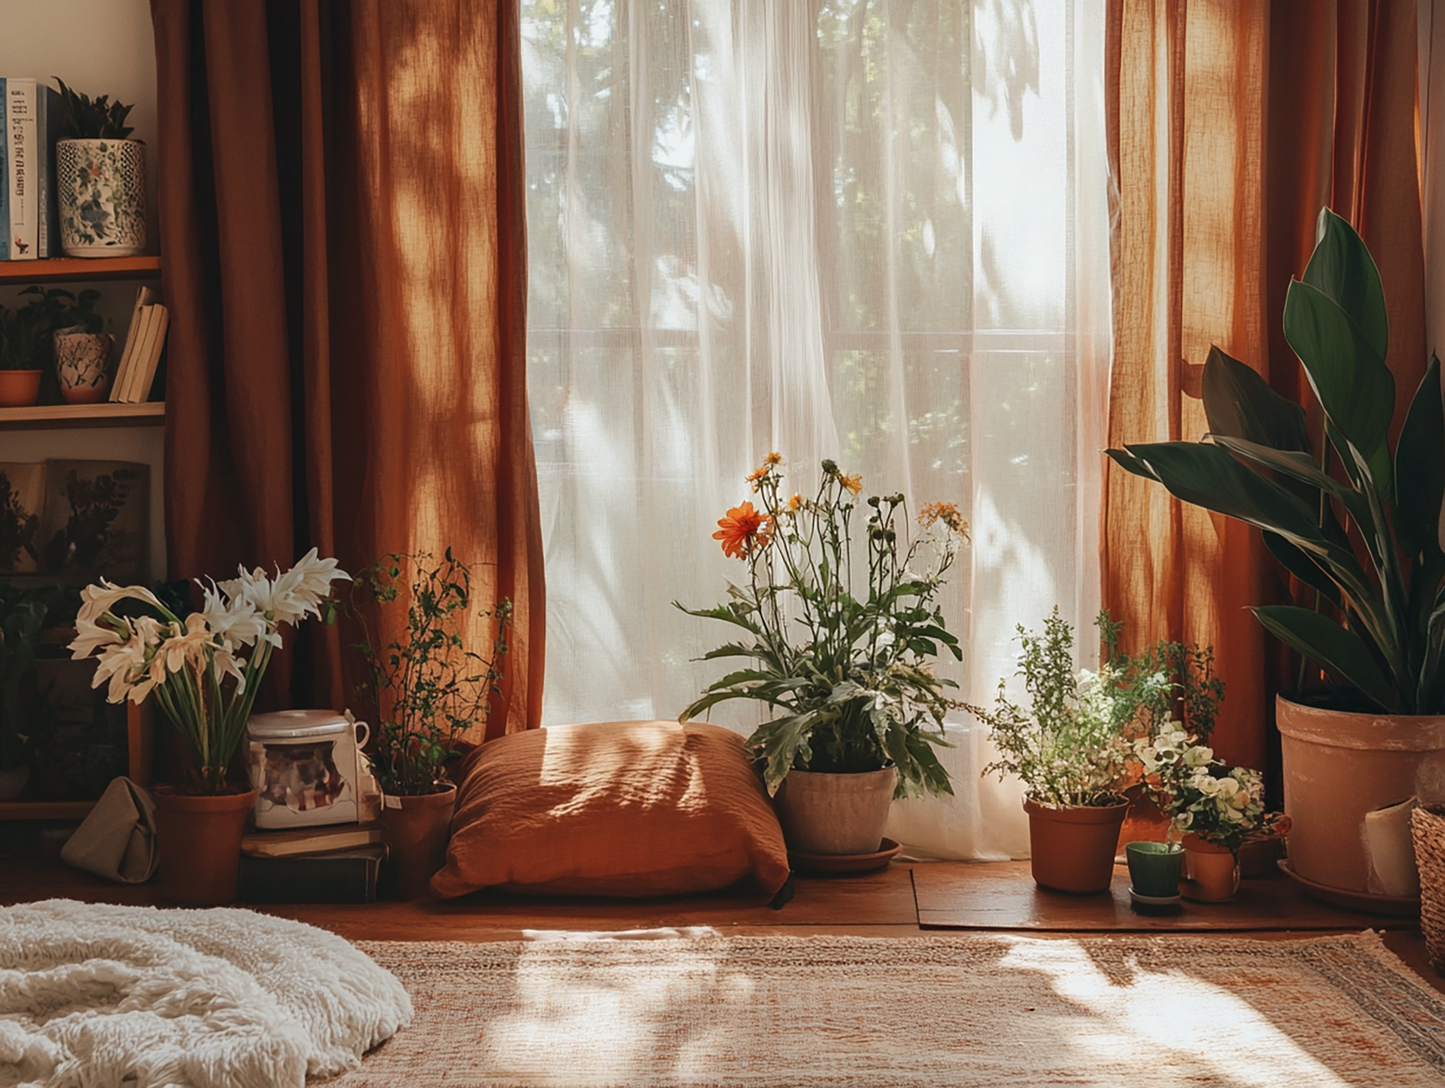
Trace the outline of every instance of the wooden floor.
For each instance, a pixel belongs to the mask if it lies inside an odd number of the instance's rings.
[[[845,877],[796,877],[794,899],[775,911],[762,896],[724,894],[639,900],[521,898],[483,892],[457,900],[335,905],[252,905],[257,911],[308,922],[354,940],[435,941],[514,940],[549,931],[607,932],[705,929],[724,934],[843,934],[884,937],[916,937],[925,933],[1020,930],[1036,936],[1069,937],[1136,931],[1289,939],[1372,928],[1384,931],[1385,942],[1426,981],[1445,994],[1445,982],[1429,965],[1417,924],[1411,920],[1364,914],[1314,902],[1282,875],[1245,882],[1235,902],[1218,906],[1187,906],[1173,916],[1138,916],[1128,906],[1126,871],[1118,867],[1111,896],[1073,896],[1041,891],[1032,883],[1027,862],[895,863],[881,872]],[[55,897],[136,905],[161,905],[158,885],[125,886],[100,880],[51,860],[0,858],[0,906]]]

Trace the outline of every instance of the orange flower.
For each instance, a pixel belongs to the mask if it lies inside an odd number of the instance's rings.
[[[802,497],[799,493],[794,493],[787,502],[787,511],[790,513],[797,513],[802,507],[803,502]]]
[[[849,476],[841,473],[838,474],[838,481],[855,496],[861,492],[862,488],[862,483],[861,474]]]
[[[951,530],[958,533],[967,539],[969,526],[954,503],[936,502],[925,504],[918,516],[919,523],[925,528],[929,528],[937,522],[942,521]]]
[[[725,518],[718,520],[719,531],[713,534],[713,538],[722,542],[724,554],[731,557],[748,558],[769,544],[771,540],[773,529],[771,518],[754,508],[751,502],[744,501],[740,506],[729,509]]]
[[[763,464],[751,473],[747,475],[746,480],[751,484],[754,492],[759,490],[761,480],[768,476],[772,468],[782,462],[781,454],[772,451],[764,460]]]

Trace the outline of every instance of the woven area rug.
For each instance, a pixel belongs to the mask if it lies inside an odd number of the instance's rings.
[[[1410,1088],[1445,1084],[1445,1002],[1386,949],[1375,934],[1282,941],[1153,936],[1064,939],[982,934],[894,939],[843,937],[720,937],[706,931],[681,939],[554,939],[501,943],[361,943],[361,947],[402,980],[413,997],[417,1019],[365,1059],[361,1069],[329,1083],[337,1088],[398,1085],[495,1086],[813,1085],[1170,1086]]]

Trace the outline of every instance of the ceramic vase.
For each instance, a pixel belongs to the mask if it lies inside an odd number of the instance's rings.
[[[382,834],[388,850],[381,877],[382,892],[389,897],[410,901],[430,895],[430,879],[444,864],[457,788],[449,782],[441,792],[415,796],[386,796],[381,811]]]
[[[1106,891],[1111,884],[1120,831],[1129,803],[1125,801],[1105,806],[1056,807],[1039,804],[1026,797],[1024,804],[1029,820],[1032,875],[1039,886],[1065,892],[1088,893]]]
[[[1178,895],[1184,853],[1179,843],[1150,841],[1137,841],[1126,844],[1126,857],[1131,883],[1131,891],[1139,896],[1155,899],[1171,898]]]
[[[156,836],[159,853],[162,895],[169,901],[186,905],[211,906],[228,904],[236,900],[242,837],[257,795],[256,789],[216,795],[194,795],[177,792],[173,787],[160,786],[154,791]]]
[[[61,248],[70,257],[112,257],[142,255],[147,241],[145,145],[138,140],[74,139],[56,141],[56,176],[60,218]]]
[[[100,402],[107,398],[111,382],[109,363],[114,337],[103,333],[61,332],[54,335],[56,366],[62,397],[70,404],[87,404]]]
[[[897,782],[897,768],[887,767],[879,770],[859,773],[831,773],[790,770],[774,799],[788,849],[797,853],[840,856],[872,854],[879,850]]]
[[[1237,852],[1208,842],[1189,834],[1183,841],[1184,853],[1183,879],[1180,888],[1181,894],[1192,900],[1207,902],[1221,902],[1229,900],[1237,893],[1240,878]]]
[[[38,401],[42,371],[38,369],[28,370],[0,370],[0,407],[23,407],[35,405]]]

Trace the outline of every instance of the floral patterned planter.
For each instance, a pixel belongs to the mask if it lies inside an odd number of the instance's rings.
[[[109,360],[114,338],[110,334],[72,332],[54,334],[56,368],[63,398],[70,404],[96,403],[106,399],[111,383]]]
[[[146,243],[146,192],[145,145],[138,140],[82,139],[56,141],[56,174],[60,216],[61,247],[68,257],[117,257],[143,254]]]

